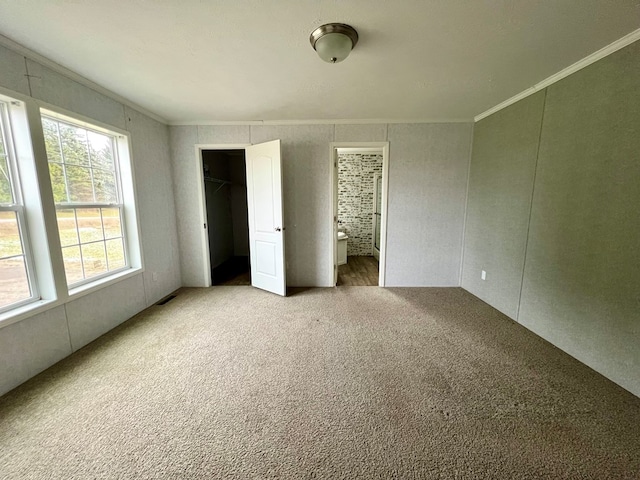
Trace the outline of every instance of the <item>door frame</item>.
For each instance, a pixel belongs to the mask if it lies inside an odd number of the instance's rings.
[[[211,264],[208,234],[207,211],[203,167],[202,151],[207,150],[244,150],[252,144],[195,144],[195,158],[197,167],[198,183],[199,187],[197,191],[198,200],[201,206],[200,213],[200,224],[205,226],[201,231],[201,247],[204,259],[204,271],[205,287],[212,287],[211,270]],[[245,165],[246,163],[246,152],[245,154]]]
[[[374,213],[372,216],[372,230],[373,234],[372,239],[372,246],[373,256],[376,257],[376,250],[378,250],[377,260],[380,262],[380,249],[376,249],[375,241],[377,225],[375,214],[375,205],[377,198],[378,194],[377,179],[379,178],[383,179],[382,174],[374,173],[374,182],[373,191],[374,199],[373,197],[374,205]],[[381,220],[380,235],[382,235],[382,214],[381,216]],[[382,210],[382,203],[381,208]],[[382,190],[382,184],[381,187]]]
[[[387,225],[388,209],[389,165],[389,141],[386,142],[334,142],[330,143],[330,169],[331,197],[330,223],[331,227],[330,232],[331,250],[333,253],[333,286],[336,286],[338,273],[337,258],[337,231],[338,225],[337,221],[338,209],[338,148],[346,148],[363,151],[382,151],[383,158],[382,179],[382,203],[380,251],[379,270],[379,287],[385,287],[386,263]]]

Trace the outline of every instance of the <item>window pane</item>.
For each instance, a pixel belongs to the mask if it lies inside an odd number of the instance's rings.
[[[16,255],[21,255],[24,253],[20,238],[16,213],[12,211],[0,212],[0,258],[10,257]]]
[[[107,265],[105,251],[105,246],[104,242],[97,242],[95,243],[87,244],[81,246],[82,250],[83,264],[86,279],[106,272],[107,272]]]
[[[67,165],[66,168],[67,180],[69,191],[69,200],[72,202],[94,203],[93,189],[91,177],[91,169],[87,168]]]
[[[19,219],[23,206],[19,204],[20,198],[16,198],[15,194],[19,191],[19,173],[16,167],[16,160],[12,146],[7,143],[11,141],[11,126],[9,122],[5,122],[7,112],[7,105],[4,101],[0,101],[0,203],[14,205],[18,208],[7,211],[0,211],[0,308],[4,309],[9,306],[23,301],[31,299],[35,296],[31,290],[27,262],[32,259],[26,257],[25,245],[27,245],[26,231],[21,231]]]
[[[76,211],[80,243],[86,243],[99,240],[103,240],[104,236],[103,235],[102,222],[100,214],[100,209],[82,209],[78,208]]]
[[[93,168],[99,168],[112,171],[114,170],[114,157],[112,147],[113,142],[111,137],[97,133],[97,132],[88,131],[89,147],[91,155],[91,160]]]
[[[60,239],[62,247],[76,245],[79,243],[78,232],[74,210],[70,209],[68,210],[57,210],[57,221]]]
[[[86,134],[86,130],[82,128],[69,125],[63,123],[59,123],[63,157],[66,164],[71,164],[80,165],[88,167],[90,166],[88,155],[88,148]]]
[[[116,138],[113,134],[96,132],[75,123],[44,117],[43,126],[55,203],[62,208],[57,210],[58,225],[68,284],[76,285],[95,276],[126,267],[124,226],[121,221],[122,207],[110,208],[109,204],[121,204],[116,147]],[[74,204],[97,204],[97,208],[84,208],[80,205],[74,208]]]
[[[114,238],[123,236],[120,214],[120,209],[116,208],[103,208],[102,213],[105,236],[105,238]]]
[[[6,156],[0,152],[0,203],[4,203],[9,204],[13,203],[13,198],[10,185],[9,168],[8,170],[7,160]],[[1,145],[1,139],[0,142]]]
[[[115,239],[111,240],[107,240],[106,243],[107,254],[109,265],[109,270],[114,270],[125,267],[126,263],[125,258],[123,243],[122,239]]]
[[[49,169],[52,185],[54,200],[57,203],[66,202],[68,201],[66,185],[64,177],[64,173],[63,166],[58,163],[53,163],[49,162]]]
[[[23,256],[0,260],[0,308],[24,300],[29,299],[31,295],[26,269],[25,261]]]
[[[61,163],[62,159],[60,151],[60,147],[57,126],[57,122],[44,118],[42,120],[47,156],[49,161]]]
[[[80,251],[80,247],[76,246],[74,247],[70,247],[62,248],[63,258],[67,280],[67,284],[72,284],[84,279]]]
[[[111,203],[117,203],[117,192],[115,174],[114,172],[100,169],[94,169],[93,172],[96,197],[96,202]]]

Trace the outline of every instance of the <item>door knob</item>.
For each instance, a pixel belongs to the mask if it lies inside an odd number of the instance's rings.
[[[275,227],[275,231],[278,232],[282,231],[281,230],[281,228],[279,227]]]

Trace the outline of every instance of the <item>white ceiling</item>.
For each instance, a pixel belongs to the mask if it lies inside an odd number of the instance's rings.
[[[0,32],[5,36],[149,110],[172,123],[210,121],[377,119],[391,121],[468,120],[640,27],[640,0],[206,0],[0,0]],[[327,22],[348,23],[357,29],[361,39],[347,61],[334,65],[321,62],[307,40],[312,30]]]

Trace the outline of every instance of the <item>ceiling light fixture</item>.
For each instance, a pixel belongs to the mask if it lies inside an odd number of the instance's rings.
[[[354,28],[348,25],[339,23],[331,23],[320,26],[311,33],[310,38],[311,45],[316,51],[322,60],[331,63],[337,63],[343,61],[347,57],[358,41],[358,33]]]

